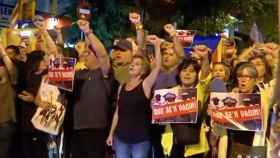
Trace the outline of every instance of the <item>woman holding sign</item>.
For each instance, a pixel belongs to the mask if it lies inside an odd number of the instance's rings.
[[[256,93],[261,95],[262,117],[262,130],[260,131],[252,131],[244,130],[246,131],[234,130],[228,130],[229,134],[230,142],[229,144],[230,148],[230,156],[233,156],[237,154],[248,155],[252,156],[257,155],[263,155],[263,157],[266,155],[265,146],[266,133],[268,117],[269,112],[268,99],[266,90],[269,90],[267,89],[262,90],[257,86],[258,72],[255,66],[250,63],[245,62],[238,67],[236,71],[237,77],[237,87],[232,90],[233,92],[240,93]],[[247,125],[255,125],[250,122],[247,122]],[[242,129],[241,127],[238,128]]]
[[[185,89],[192,88],[197,88],[198,111],[197,122],[192,124],[175,124],[171,125],[173,132],[173,146],[171,152],[171,158],[182,158],[186,156],[190,157],[201,158],[209,149],[205,133],[205,127],[203,122],[205,113],[204,107],[205,99],[205,89],[208,81],[212,78],[208,77],[209,71],[209,61],[208,57],[209,49],[204,45],[200,45],[199,47],[195,46],[194,47],[195,52],[200,56],[201,60],[201,68],[198,62],[190,59],[184,60],[178,68],[179,73],[178,78],[179,85],[174,88],[181,88]]]
[[[111,146],[114,144],[115,149],[117,158],[148,158],[151,146],[150,139],[150,124],[151,120],[150,99],[152,87],[157,77],[160,70],[161,63],[160,40],[157,36],[151,35],[147,37],[147,40],[155,46],[155,66],[152,70],[147,77],[147,66],[143,57],[141,56],[134,56],[129,66],[129,74],[130,78],[128,82],[123,85],[119,88],[118,100],[118,104],[113,118],[113,122],[111,128],[109,136],[107,139],[107,144]]]

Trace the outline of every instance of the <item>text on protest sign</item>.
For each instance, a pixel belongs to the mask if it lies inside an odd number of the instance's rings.
[[[261,98],[259,94],[227,93],[211,93],[210,104],[208,109],[208,113],[213,121],[225,127],[226,128],[240,130],[257,131],[262,130],[262,117]]]
[[[176,88],[157,90],[156,90],[153,98],[151,108],[152,106],[152,122],[155,123],[196,123],[197,115],[198,112],[197,99],[196,89],[184,89],[176,87]]]

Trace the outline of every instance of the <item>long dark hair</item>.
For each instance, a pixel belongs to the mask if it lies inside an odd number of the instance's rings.
[[[26,68],[25,66],[26,70],[27,79],[33,79],[31,78],[32,74],[33,74],[37,71],[38,71],[39,66],[41,61],[44,60],[45,52],[44,52],[40,50],[37,50],[33,51],[27,55]]]
[[[181,84],[180,85],[182,84],[180,77],[180,75],[181,71],[189,67],[189,66],[193,66],[196,73],[197,73],[197,77],[195,82],[195,86],[197,84],[199,79],[198,76],[199,72],[201,68],[197,61],[190,58],[185,58],[187,59],[184,59],[178,67],[178,69],[177,67],[178,73],[176,77],[177,84]]]
[[[42,51],[41,51],[35,50],[37,51],[33,51],[27,55],[27,60],[24,66],[24,71],[23,80],[25,88],[25,90],[35,95],[37,94],[40,86],[43,75],[47,73],[47,70],[39,74],[36,74],[36,73],[39,69],[40,62],[44,60],[45,53]]]
[[[30,71],[37,71],[39,67],[40,62],[43,60],[44,60],[45,52],[44,52],[40,50],[36,50],[34,51],[33,51],[27,55],[26,68]]]

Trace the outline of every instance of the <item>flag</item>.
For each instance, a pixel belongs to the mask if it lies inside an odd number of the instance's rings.
[[[250,37],[254,42],[255,43],[263,43],[264,42],[262,33],[260,31],[256,23],[257,22],[254,22],[251,28],[250,33]]]
[[[13,10],[10,20],[10,26],[12,27],[16,24],[17,20],[30,19],[31,19],[35,16],[36,6],[36,1],[34,0],[18,0],[16,5],[14,9]]]
[[[214,53],[215,52],[218,45],[220,41],[221,37],[222,36],[211,35],[205,36],[195,35],[194,40],[193,38],[193,43],[190,47],[186,47],[184,48],[186,56],[189,56],[191,52],[193,46],[200,44],[204,44],[209,48],[211,49],[211,53]]]

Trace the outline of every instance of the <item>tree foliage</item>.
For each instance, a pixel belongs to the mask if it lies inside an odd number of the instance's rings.
[[[188,27],[197,28],[199,32],[203,34],[214,33],[220,31],[224,28],[225,24],[230,23],[230,21],[227,16],[229,14],[233,15],[241,21],[239,25],[240,32],[246,33],[250,32],[251,26],[255,21],[264,35],[265,39],[269,41],[277,41],[277,4],[276,0],[228,0],[226,1],[221,1],[214,6],[213,7],[214,12],[209,12],[210,14],[197,18],[193,20],[187,24]]]
[[[91,21],[93,30],[104,43],[108,47],[112,45],[114,38],[131,36],[134,32],[128,20],[128,13],[136,8],[138,8],[143,14],[145,28],[151,32],[156,33],[160,33],[164,24],[169,23],[177,23],[178,28],[191,29],[196,29],[201,34],[211,34],[219,32],[223,30],[227,23],[229,28],[234,26],[230,24],[232,21],[228,15],[231,15],[243,22],[239,24],[240,32],[248,33],[253,23],[256,22],[263,33],[266,40],[277,40],[277,5],[276,0],[194,0],[178,0],[170,2],[165,0],[105,0],[87,0],[91,3],[96,4],[92,10],[93,14]],[[72,12],[78,6],[76,5],[69,9],[69,15],[75,19],[77,15]],[[72,31],[73,34],[76,31]]]

